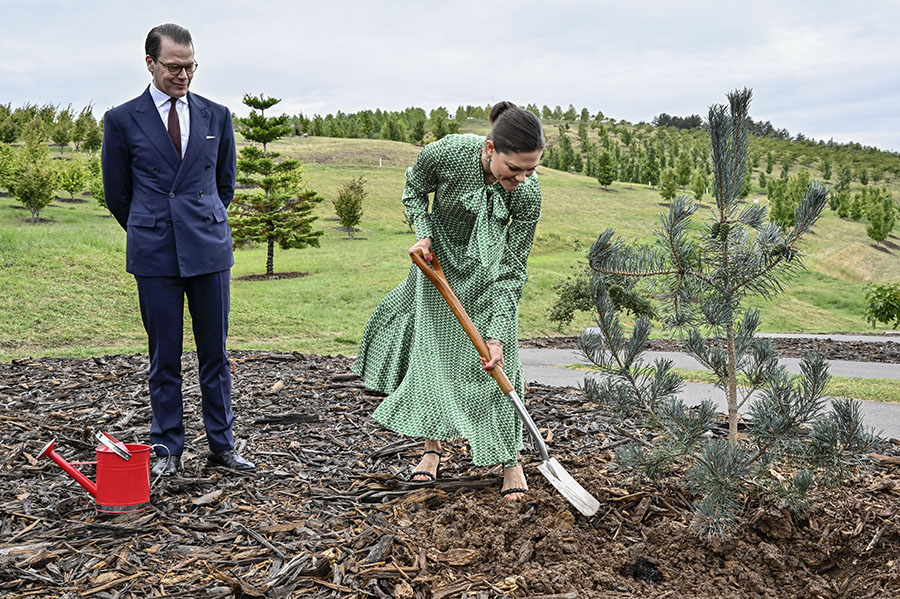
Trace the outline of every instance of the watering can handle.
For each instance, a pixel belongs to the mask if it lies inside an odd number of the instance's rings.
[[[155,444],[151,445],[151,449],[155,447],[161,447],[165,449],[167,454],[166,461],[166,467],[157,475],[156,479],[151,482],[150,487],[150,491],[152,491],[162,477],[164,473],[168,468],[172,455],[166,446],[161,444]]]
[[[115,439],[112,435],[104,432],[97,432],[96,437],[100,442],[102,444],[108,448],[121,458],[127,461],[132,457],[130,452],[128,452],[124,444]]]

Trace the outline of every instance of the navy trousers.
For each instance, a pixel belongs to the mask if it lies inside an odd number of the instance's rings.
[[[230,304],[230,269],[193,277],[152,277],[136,276],[142,320],[148,335],[150,360],[149,387],[153,415],[150,435],[151,443],[164,445],[174,456],[183,453],[185,436],[183,414],[181,360],[183,348],[184,297],[187,297],[197,349],[203,418],[210,450],[216,453],[234,448],[232,428],[234,418],[232,409],[230,364],[226,354],[226,342]],[[157,454],[165,457],[165,452],[157,449]]]

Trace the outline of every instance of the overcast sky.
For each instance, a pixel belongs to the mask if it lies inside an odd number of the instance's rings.
[[[507,98],[521,104],[586,107],[612,118],[648,122],[659,113],[706,116],[709,105],[724,102],[727,90],[753,87],[752,117],[820,140],[851,141],[900,152],[900,0],[758,0],[751,2],[701,0],[543,1],[392,1],[388,0],[192,1],[171,2],[0,0],[0,103],[71,104],[77,109],[92,101],[96,115],[139,94],[149,81],[142,48],[148,30],[159,23],[176,22],[192,31],[199,66],[191,89],[246,115],[241,99],[246,92],[283,98],[281,112],[325,115],[329,112],[445,106],[452,112],[458,104],[488,104]]]

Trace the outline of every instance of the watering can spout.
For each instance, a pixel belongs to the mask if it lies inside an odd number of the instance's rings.
[[[85,476],[58,454],[54,450],[54,445],[55,441],[51,440],[40,453],[38,457],[49,457],[78,483],[94,497],[96,498],[97,492],[96,484]]]

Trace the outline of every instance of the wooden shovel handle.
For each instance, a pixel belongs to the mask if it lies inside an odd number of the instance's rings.
[[[412,260],[439,291],[462,326],[478,352],[486,360],[491,360],[490,351],[487,345],[449,285],[436,256],[432,250],[432,260],[430,266],[419,253],[411,254]],[[514,389],[512,384],[498,363],[492,370],[488,371],[497,382],[504,394],[508,394]]]

